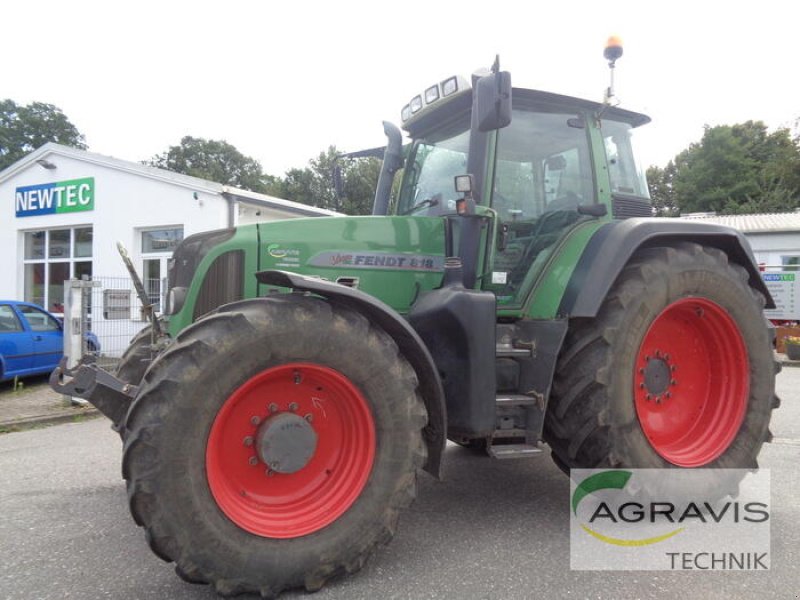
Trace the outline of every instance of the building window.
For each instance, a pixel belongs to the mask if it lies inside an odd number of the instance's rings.
[[[141,249],[143,260],[143,283],[150,303],[154,305],[156,311],[160,313],[162,305],[162,294],[166,291],[163,282],[167,274],[167,262],[176,247],[183,239],[183,226],[177,227],[146,230],[141,231]]]
[[[64,281],[73,278],[92,277],[92,253],[93,229],[89,227],[65,228],[24,232],[24,294],[25,300],[42,306],[53,312],[62,313],[64,300]]]
[[[781,258],[784,271],[798,271],[798,267],[800,267],[800,256],[782,256]]]

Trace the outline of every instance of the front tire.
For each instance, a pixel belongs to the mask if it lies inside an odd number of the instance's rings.
[[[772,409],[778,404],[774,394],[774,367],[769,338],[762,311],[765,299],[748,285],[748,274],[741,266],[729,263],[725,254],[717,249],[688,243],[640,251],[623,271],[594,319],[574,319],[560,356],[545,425],[545,440],[550,444],[555,462],[564,470],[575,468],[652,468],[683,467],[756,468],[758,452],[769,437],[768,426]]]
[[[421,431],[428,421],[415,374],[390,337],[358,313],[317,298],[292,294],[228,304],[185,330],[147,371],[141,391],[129,413],[123,463],[134,520],[145,528],[152,550],[163,559],[177,562],[176,571],[188,581],[212,583],[223,596],[253,591],[269,597],[287,588],[302,586],[315,591],[336,573],[357,571],[378,544],[388,542],[395,530],[399,510],[410,505],[416,494],[416,470],[424,464],[425,452]]]
[[[129,384],[138,386],[141,382],[145,372],[159,351],[159,344],[153,333],[152,325],[147,325],[134,336],[125,350],[115,371],[115,377]],[[161,320],[162,327],[165,325]]]

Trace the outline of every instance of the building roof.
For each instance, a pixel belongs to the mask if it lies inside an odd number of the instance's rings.
[[[336,216],[340,213],[238,188],[207,180],[108,156],[49,142],[19,160],[0,172],[0,184],[9,179],[35,162],[46,161],[61,156],[102,166],[198,191],[202,191],[232,197],[238,201],[256,206],[267,207],[308,216]]]
[[[736,229],[744,233],[759,233],[800,232],[800,212],[791,212],[789,213],[769,213],[738,215],[716,215],[712,213],[696,213],[681,216],[681,218],[706,223],[722,225]]]

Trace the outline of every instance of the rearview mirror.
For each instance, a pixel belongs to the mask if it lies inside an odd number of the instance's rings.
[[[494,72],[478,79],[475,88],[475,102],[474,106],[479,130],[483,132],[487,132],[505,127],[511,123],[512,90],[510,72]]]

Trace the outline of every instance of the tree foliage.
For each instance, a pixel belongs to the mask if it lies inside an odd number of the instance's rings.
[[[651,195],[658,215],[670,216],[681,213],[714,211],[719,214],[734,214],[762,212],[777,212],[793,210],[800,204],[800,145],[789,129],[783,128],[770,133],[762,121],[748,121],[740,124],[706,127],[702,139],[677,155],[665,168],[651,167],[648,171]]]
[[[676,168],[674,164],[671,160],[664,169],[654,166],[649,167],[646,173],[646,177],[649,187],[652,205],[655,211],[655,216],[670,217],[679,215],[679,208],[675,203],[675,196],[672,184]]]
[[[145,164],[200,178],[261,193],[268,193],[271,187],[275,185],[274,178],[265,176],[258,161],[243,154],[232,145],[222,140],[209,140],[185,135],[181,140],[179,145],[170,147],[167,151],[152,158]]]
[[[278,187],[280,196],[293,201],[354,215],[370,214],[381,163],[376,158],[350,158],[341,154],[333,145],[308,162],[308,166],[302,169],[295,168],[288,171]],[[334,183],[337,176],[340,182],[339,187]]]
[[[49,142],[53,142],[82,149],[86,148],[84,137],[59,108],[53,105],[40,102],[34,102],[24,106],[16,104],[12,99],[0,100],[0,170],[4,169],[34,150]]]
[[[154,157],[145,164],[237,187],[271,195],[304,204],[354,215],[370,213],[381,162],[373,158],[349,158],[343,155],[333,146],[311,159],[306,167],[289,169],[282,178],[265,174],[257,160],[244,155],[228,142],[185,136],[179,146],[172,146],[165,152]],[[340,185],[335,185],[334,179],[339,177]]]

